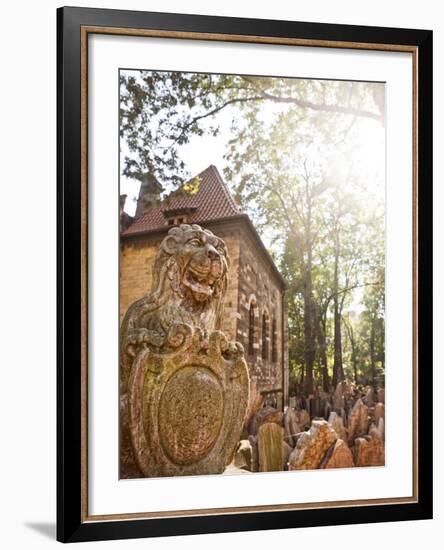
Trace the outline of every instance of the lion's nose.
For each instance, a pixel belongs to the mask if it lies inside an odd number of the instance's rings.
[[[207,257],[211,259],[216,259],[220,256],[219,255],[217,251],[212,245],[208,244],[207,243],[206,248]]]

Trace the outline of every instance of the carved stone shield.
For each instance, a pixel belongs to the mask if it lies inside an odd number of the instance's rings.
[[[135,459],[143,475],[147,477],[210,474],[222,473],[234,454],[241,432],[248,401],[248,369],[244,359],[242,347],[238,344],[229,344],[221,331],[215,331],[208,335],[197,329],[185,345],[170,353],[156,354],[153,349],[147,348],[139,352],[134,361],[128,386],[128,411],[131,442]]]

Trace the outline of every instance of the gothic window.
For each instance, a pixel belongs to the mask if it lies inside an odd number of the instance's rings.
[[[277,362],[277,334],[276,319],[274,316],[272,324],[272,362]]]
[[[268,315],[265,311],[262,316],[262,359],[267,360],[269,357],[269,320]]]
[[[255,323],[255,304],[251,302],[249,312],[248,335],[248,354],[250,355],[254,355],[254,345]]]

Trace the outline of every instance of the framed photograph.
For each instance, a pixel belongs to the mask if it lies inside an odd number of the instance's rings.
[[[432,518],[432,31],[78,8],[58,9],[58,540],[66,542]]]

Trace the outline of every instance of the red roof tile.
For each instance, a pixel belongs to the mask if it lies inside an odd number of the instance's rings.
[[[232,197],[227,187],[215,166],[211,165],[173,194],[158,207],[148,209],[139,217],[124,231],[122,235],[131,235],[168,227],[168,218],[174,215],[179,217],[181,211],[186,212],[186,223],[202,223],[238,215],[243,213]],[[188,184],[197,186],[197,192],[188,192],[183,189]]]

